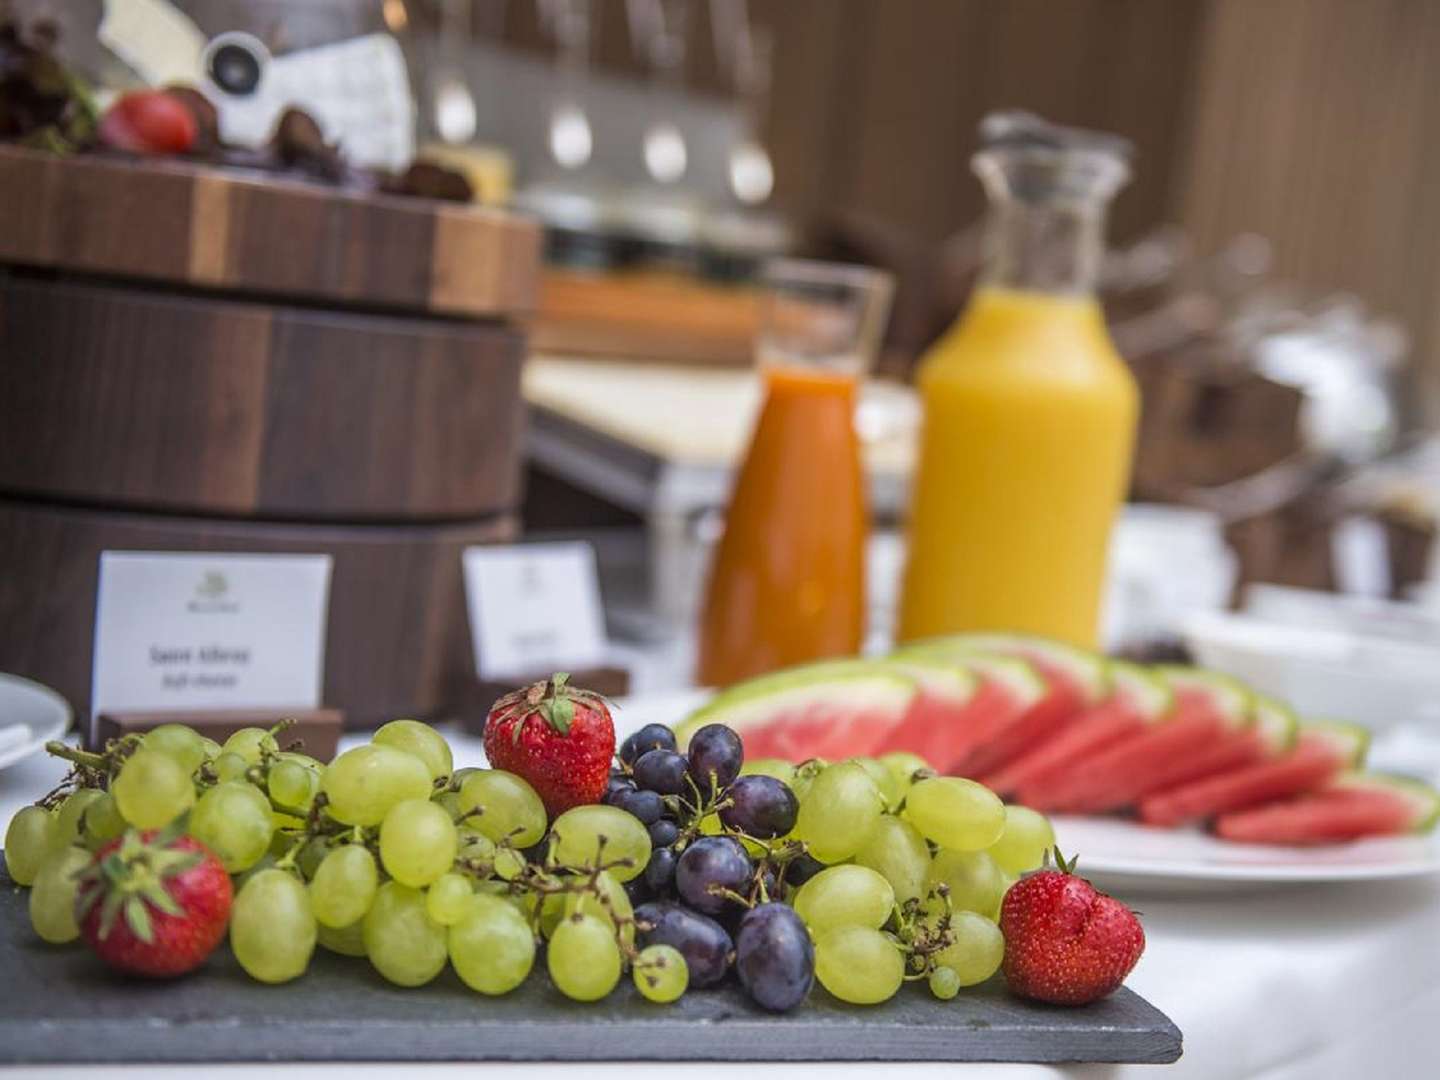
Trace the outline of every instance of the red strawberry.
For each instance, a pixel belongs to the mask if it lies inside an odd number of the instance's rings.
[[[141,90],[126,93],[114,102],[101,119],[98,129],[99,140],[110,148],[140,154],[180,154],[188,152],[197,140],[197,126],[195,118],[189,107],[178,97],[156,90]]]
[[[197,840],[172,831],[139,833],[132,830],[98,850],[90,866],[82,873],[77,898],[77,916],[83,938],[108,965],[122,972],[157,977],[177,976],[198,967],[224,937],[232,901],[232,883],[218,858]]]
[[[552,819],[570,807],[598,802],[604,792],[615,748],[614,726],[607,704],[599,694],[567,686],[568,676],[562,673],[509,694],[497,701],[490,711],[484,733],[484,746],[491,765],[514,773],[527,780],[538,793]]]
[[[1005,938],[1004,973],[1011,990],[1022,996],[1056,1004],[1081,1005],[1103,998],[1119,987],[1140,958],[1145,946],[1144,932],[1134,912],[1110,896],[1100,893],[1086,880],[1073,874],[1075,860],[1066,864],[1057,847],[1055,854],[1060,869],[1047,869],[1027,876],[1008,889],[1001,908],[1000,926]]]

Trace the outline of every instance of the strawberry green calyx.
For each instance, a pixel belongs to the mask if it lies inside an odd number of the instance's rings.
[[[1073,875],[1078,863],[1078,854],[1067,861],[1057,843],[1051,850],[1045,853],[1043,870],[1049,868],[1053,857],[1054,869],[1061,873]]]
[[[185,914],[166,888],[166,881],[200,863],[205,857],[203,852],[170,847],[183,831],[173,827],[147,840],[136,830],[128,830],[116,849],[98,859],[79,875],[81,901],[78,916],[83,919],[96,903],[101,905],[99,936],[102,941],[108,938],[118,918],[123,916],[131,933],[142,942],[151,943],[154,935],[150,908],[179,918]]]
[[[512,742],[518,745],[524,725],[524,719],[531,713],[538,714],[558,735],[567,735],[574,721],[576,702],[599,707],[605,705],[605,698],[591,691],[569,686],[569,673],[558,672],[546,680],[540,681],[506,695],[496,702],[492,715],[502,723],[517,721],[511,733]]]

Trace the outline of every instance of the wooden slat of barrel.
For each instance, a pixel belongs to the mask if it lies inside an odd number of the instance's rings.
[[[370,726],[401,715],[432,717],[461,714],[490,704],[479,700],[465,607],[460,554],[468,545],[511,541],[518,533],[516,519],[507,515],[459,524],[407,526],[322,526],[230,521],[65,509],[0,499],[0,669],[43,682],[64,694],[81,716],[89,715],[94,616],[99,554],[105,550],[327,553],[334,557],[330,595],[323,705],[344,709],[350,726]]]
[[[402,520],[480,517],[514,508],[519,500],[523,407],[519,390],[525,340],[519,331],[501,323],[373,315],[234,301],[115,286],[0,274],[0,492],[127,508],[323,520]]]
[[[277,296],[295,296],[337,304],[374,305],[465,316],[503,316],[527,312],[535,306],[540,254],[540,229],[535,222],[503,212],[416,199],[361,194],[263,174],[176,161],[136,160],[102,155],[66,157],[0,145],[0,262],[91,272]]]

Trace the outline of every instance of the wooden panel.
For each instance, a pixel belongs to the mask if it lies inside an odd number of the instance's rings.
[[[517,535],[516,522],[508,516],[444,526],[360,526],[330,527],[120,514],[54,508],[0,498],[0,669],[33,678],[60,691],[80,715],[88,715],[93,644],[93,625],[99,554],[105,550],[327,553],[333,555],[323,704],[344,710],[348,725],[369,727],[395,717],[457,715],[490,704],[477,701],[461,571],[461,552],[468,545],[509,541]]]
[[[85,271],[370,306],[380,305],[471,316],[508,315],[534,307],[540,248],[539,228],[532,222],[497,211],[395,197],[358,195],[323,186],[177,162],[137,162],[98,155],[66,158],[10,147],[0,147],[0,262]]]
[[[182,296],[13,275],[0,281],[0,490],[119,506],[247,515],[366,520],[480,516],[513,508],[519,500],[523,410],[519,383],[525,341],[506,325],[342,313]]]
[[[1213,250],[1238,232],[1256,231],[1273,241],[1277,274],[1321,291],[1352,289],[1376,311],[1399,316],[1415,338],[1414,356],[1423,369],[1432,413],[1440,412],[1440,319],[1434,299],[1440,288],[1440,264],[1435,255],[1440,222],[1440,63],[1440,5],[1412,0],[1274,0],[1261,4],[1238,0],[1211,0],[1204,31],[1191,137],[1176,204],[1202,250]]]

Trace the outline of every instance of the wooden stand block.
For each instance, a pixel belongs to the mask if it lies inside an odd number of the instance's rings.
[[[148,731],[163,724],[178,723],[191,727],[202,735],[220,743],[242,728],[253,727],[268,729],[287,719],[295,722],[277,738],[282,750],[297,741],[304,742],[301,751],[325,763],[335,756],[339,737],[344,725],[344,713],[335,709],[296,710],[228,710],[102,713],[97,719],[96,736],[92,749],[103,747],[110,739]]]

